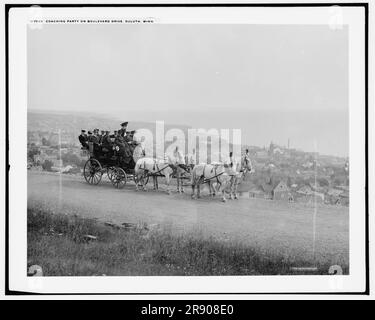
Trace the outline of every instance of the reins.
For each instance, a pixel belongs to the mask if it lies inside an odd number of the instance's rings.
[[[159,164],[157,163],[156,162],[154,158],[154,169],[155,171],[155,166],[158,170],[159,171],[150,174],[150,173],[147,172],[147,175],[152,176],[152,175],[156,175],[171,165],[168,164],[164,167],[161,169],[159,168]],[[143,163],[143,168],[140,166],[139,168],[145,171],[149,171],[146,167],[145,160]]]
[[[159,168],[159,164],[156,163],[156,166],[158,170],[157,172],[156,172],[148,175],[152,175],[150,176],[155,175],[156,175],[160,172],[167,168],[167,167],[171,167],[170,166],[169,164],[164,167],[161,169]]]
[[[204,173],[206,165],[205,165],[203,169],[203,173],[201,177],[203,178],[203,182],[201,183],[206,183],[211,180],[215,178],[216,178],[218,184],[219,182],[219,181],[218,177],[223,174],[224,174],[224,171],[218,174],[217,173],[217,167],[214,168],[215,172],[215,175],[212,177],[204,179]]]

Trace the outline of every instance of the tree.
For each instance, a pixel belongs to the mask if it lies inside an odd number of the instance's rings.
[[[45,146],[50,146],[50,141],[44,137],[42,139],[42,145]]]
[[[290,179],[292,178],[288,176],[287,181],[287,186],[290,187],[291,187],[291,186],[293,183],[292,179]]]
[[[78,167],[83,168],[84,168],[85,163],[86,165],[86,160],[81,160],[81,161]]]
[[[317,180],[320,186],[323,187],[328,187],[329,185],[329,181],[325,178],[318,178]]]
[[[347,182],[347,177],[344,175],[336,175],[335,177],[334,175],[333,182],[334,186],[336,186],[345,185]]]
[[[64,164],[73,164],[79,166],[81,162],[81,160],[77,155],[69,153],[66,153],[61,156],[62,161],[63,159]]]
[[[40,150],[38,148],[34,147],[33,147],[29,149],[27,155],[28,155],[28,159],[33,160],[35,155],[36,155],[40,154]]]
[[[45,160],[42,165],[43,170],[50,171],[51,171],[53,163],[53,162],[49,160]]]

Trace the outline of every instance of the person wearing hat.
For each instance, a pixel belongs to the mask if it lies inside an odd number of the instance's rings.
[[[106,131],[106,132],[103,143],[108,146],[109,146],[110,150],[112,148],[114,141],[114,135],[110,135],[110,131]],[[112,138],[113,136],[113,140]]]
[[[121,125],[121,129],[119,130],[119,134],[124,138],[125,136],[128,123],[129,122],[123,122]]]
[[[101,133],[99,140],[99,143],[101,147],[101,150],[105,153],[109,152],[112,148],[111,142],[109,138],[109,131],[106,131],[102,130]]]
[[[126,134],[124,138],[125,142],[129,143],[131,140],[131,131],[126,131]]]
[[[98,132],[98,143],[101,144],[102,144],[104,135],[105,135],[105,131],[103,130],[102,129],[100,135]]]
[[[132,130],[130,133],[131,139],[131,141],[134,141],[134,136],[136,132],[136,130]]]
[[[116,145],[119,146],[120,150],[120,154],[124,157],[125,162],[132,159],[132,150],[130,147],[129,142],[128,131],[126,131],[127,122],[126,122],[122,124],[123,128],[120,130],[119,130],[116,141]],[[126,136],[123,136],[123,132],[126,132]]]
[[[90,142],[92,145],[93,140],[93,136],[92,131],[89,130],[88,132],[87,141],[88,150],[91,152],[94,150],[90,149]]]
[[[110,134],[110,132],[108,132],[103,139],[103,144],[101,144],[107,148],[107,149],[112,150],[114,145],[115,138],[114,134]]]
[[[81,133],[78,138],[79,138],[79,140],[83,148],[88,148],[88,143],[87,145],[88,138],[86,134],[86,131],[85,130],[81,130]]]
[[[115,145],[119,147],[119,154],[124,158],[128,157],[127,156],[126,148],[127,144],[126,144],[124,139],[119,132],[120,131],[114,131],[115,133]]]
[[[104,131],[103,129],[102,133],[103,131],[101,142],[103,144],[108,144],[109,138],[109,131]]]
[[[88,138],[88,142],[98,143],[98,140],[95,134],[94,134],[90,131],[88,131],[88,136],[89,134]],[[95,130],[94,131],[95,133]]]

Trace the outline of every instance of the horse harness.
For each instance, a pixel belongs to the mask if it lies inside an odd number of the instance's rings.
[[[216,178],[218,184],[219,182],[220,184],[218,177],[224,173],[225,172],[222,172],[218,174],[217,173],[217,166],[214,166],[214,168],[212,168],[211,173],[212,173],[214,169],[215,171],[215,175],[212,177],[205,179],[204,178],[204,174],[206,166],[206,165],[205,163],[203,170],[203,172],[200,178],[202,181],[203,179],[203,183],[206,183],[211,180],[215,178]]]
[[[159,165],[160,164],[156,163],[156,159],[152,159],[154,160],[154,164],[153,169],[154,170],[157,168],[158,171],[151,174],[149,175],[156,175],[168,167],[169,167],[169,164],[168,164],[164,167],[161,169],[160,170]],[[140,169],[141,169],[145,171],[149,171],[146,169],[146,165],[144,160],[143,165],[143,169],[140,165]]]
[[[157,169],[159,171],[157,171],[153,173],[152,174],[152,175],[156,175],[168,167],[169,167],[169,164],[168,164],[164,167],[161,169],[160,170],[159,165],[156,161],[156,159],[154,159],[154,163],[153,170]]]

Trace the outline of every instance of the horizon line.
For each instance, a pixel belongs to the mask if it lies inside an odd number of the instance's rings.
[[[108,114],[95,111],[88,111],[66,110],[59,110],[39,109],[27,108],[27,112],[54,113],[54,114],[63,113],[68,114],[72,113],[81,114],[87,113],[92,115],[105,116],[109,119],[113,119],[115,122],[115,116],[111,114]],[[349,158],[349,155],[337,155],[321,153],[318,151],[307,151],[303,148],[299,147],[292,147],[290,148],[277,142],[273,139],[268,142],[268,145],[271,144],[272,143],[277,146],[288,150],[292,150],[301,151],[307,153],[316,153],[321,156],[328,156],[340,158]],[[131,121],[150,124],[154,124],[157,121],[163,121],[165,125],[171,126],[169,125],[183,126],[194,129],[206,129],[204,128],[196,128],[190,125],[173,123],[167,123],[163,120],[148,121],[140,120],[132,119],[134,120],[125,120],[130,122]],[[255,147],[259,148],[264,149],[267,145],[263,145],[263,146],[246,143],[241,144],[250,147]],[[214,129],[216,128],[209,128],[206,130]],[[234,129],[232,128],[225,128],[228,129]]]

